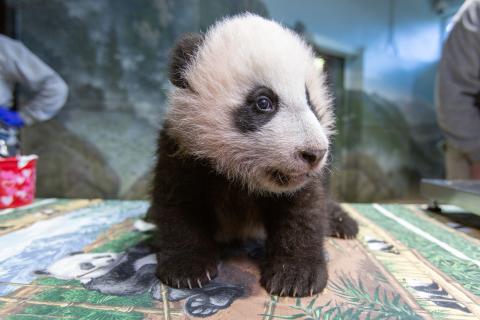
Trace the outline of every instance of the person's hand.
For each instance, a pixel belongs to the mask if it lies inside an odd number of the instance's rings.
[[[0,122],[1,122],[8,126],[19,128],[24,126],[25,124],[24,120],[23,120],[18,112],[12,111],[4,107],[0,106]]]
[[[474,162],[471,166],[471,179],[478,180],[480,180],[480,162]]]

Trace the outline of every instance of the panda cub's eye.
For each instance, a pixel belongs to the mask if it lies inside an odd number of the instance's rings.
[[[270,112],[274,111],[274,109],[272,101],[268,97],[264,96],[261,96],[256,99],[256,107],[259,111],[264,112]]]

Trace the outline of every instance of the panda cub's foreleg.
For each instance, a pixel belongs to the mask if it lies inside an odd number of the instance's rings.
[[[188,208],[177,207],[169,208],[161,208],[161,220],[164,222],[158,224],[157,238],[155,239],[153,244],[157,252],[157,262],[158,262],[156,274],[161,282],[172,287],[179,288],[188,288],[201,287],[212,279],[217,276],[217,267],[219,260],[219,251],[217,245],[211,237],[207,229],[203,228],[201,224],[190,219],[187,212]]]
[[[206,173],[193,161],[176,158],[175,154],[177,145],[162,131],[159,141],[159,150],[152,191],[152,203],[148,213],[148,219],[157,225],[156,237],[153,242],[157,255],[158,264],[156,274],[163,283],[173,287],[190,288],[202,286],[216,276],[219,259],[219,249],[217,244],[213,239],[213,220],[211,211],[208,206],[204,192],[206,189],[203,185]]]
[[[311,295],[321,292],[327,284],[328,276],[323,244],[328,222],[325,210],[319,210],[320,204],[314,197],[315,192],[306,192],[292,199],[284,199],[271,206],[266,223],[267,232],[266,253],[267,257],[261,271],[261,285],[271,294],[285,296],[295,296],[299,297]]]

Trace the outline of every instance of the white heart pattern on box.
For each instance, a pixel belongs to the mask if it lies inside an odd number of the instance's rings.
[[[12,196],[2,196],[0,199],[1,203],[6,206],[7,206],[13,203],[13,199],[14,200]]]
[[[26,178],[30,177],[32,173],[32,170],[30,169],[25,169],[21,171],[22,175]]]
[[[27,197],[27,192],[23,190],[20,190],[16,192],[15,195],[17,198],[24,199]]]

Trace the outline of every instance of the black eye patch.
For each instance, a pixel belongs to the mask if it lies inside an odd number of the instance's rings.
[[[80,263],[80,269],[83,270],[89,270],[94,268],[94,265],[92,263],[88,262],[82,262],[84,263]]]
[[[245,100],[244,105],[240,106],[233,114],[233,120],[236,127],[243,133],[253,132],[257,131],[274,117],[278,110],[279,106],[279,99],[273,90],[265,86],[257,86],[249,92]]]
[[[311,110],[319,121],[322,119],[314,107],[310,99],[310,95],[307,87],[305,87],[305,91],[307,102]]]

